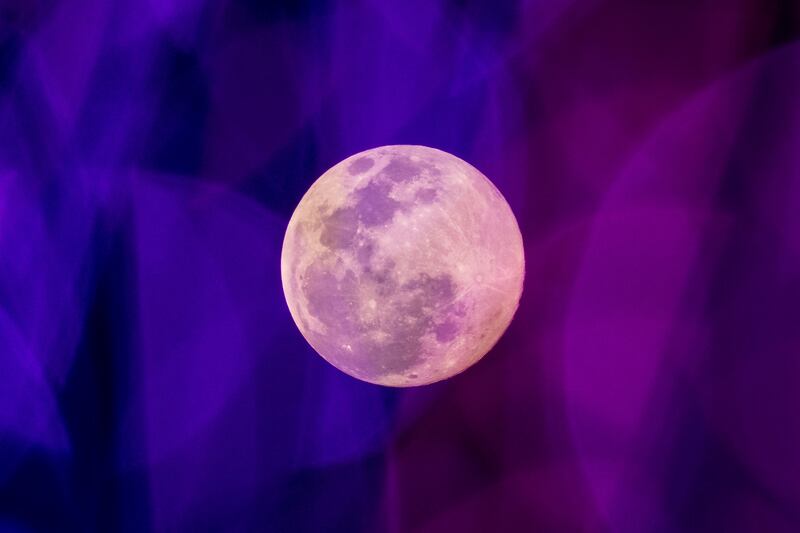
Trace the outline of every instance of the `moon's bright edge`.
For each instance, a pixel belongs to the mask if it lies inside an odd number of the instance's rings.
[[[511,209],[495,186],[475,168],[453,155],[428,147],[403,145],[375,148],[352,156],[329,169],[310,187],[291,217],[284,240],[281,267],[285,297],[294,321],[311,346],[326,360],[349,375],[368,382],[390,386],[414,386],[436,382],[465,370],[484,356],[505,332],[518,306],[524,278],[524,257],[521,233]]]

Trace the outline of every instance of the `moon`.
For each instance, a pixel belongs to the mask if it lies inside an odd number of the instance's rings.
[[[282,248],[281,267],[283,290],[291,314],[302,335],[321,356],[338,369],[358,379],[385,386],[404,387],[430,384],[456,375],[476,363],[495,345],[510,323],[519,304],[524,280],[524,253],[521,233],[510,207],[498,189],[476,168],[449,153],[423,146],[398,145],[375,148],[353,155],[329,169],[307,191],[289,221]]]

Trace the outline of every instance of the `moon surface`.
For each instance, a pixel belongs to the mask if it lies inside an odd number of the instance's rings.
[[[451,154],[428,147],[401,145],[375,148],[349,157],[324,173],[302,198],[288,224],[282,251],[281,268],[284,294],[293,318],[304,337],[323,358],[347,374],[370,383],[401,387],[429,384],[460,373],[484,357],[508,327],[519,304],[524,279],[524,257],[521,233],[510,207],[495,186],[475,168]]]

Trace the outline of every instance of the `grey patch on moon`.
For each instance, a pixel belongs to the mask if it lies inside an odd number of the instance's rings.
[[[463,302],[454,302],[446,307],[443,311],[443,317],[440,317],[433,330],[437,341],[444,344],[449,343],[456,339],[461,332],[461,328],[460,324],[466,315],[466,308]]]
[[[429,204],[433,202],[437,198],[438,192],[435,188],[422,188],[417,191],[414,198],[425,204]]]
[[[393,199],[389,195],[393,185],[381,180],[373,179],[365,187],[355,190],[353,194],[356,198],[355,206],[339,208],[323,219],[323,229],[320,234],[320,243],[331,249],[347,249],[353,247],[360,224],[367,227],[379,226],[392,220],[396,212],[403,208],[403,204]]]
[[[367,267],[370,263],[375,251],[375,245],[373,239],[363,238],[357,243],[355,251],[356,259],[363,267]]]
[[[409,181],[420,175],[424,165],[419,164],[404,156],[395,156],[381,172],[381,175],[386,177],[391,180],[397,182],[402,182]]]
[[[319,265],[310,265],[306,271],[303,284],[303,291],[308,299],[309,307],[309,313],[315,317],[328,328],[332,328],[345,335],[353,335],[358,333],[357,300],[358,282],[352,270],[348,270],[341,280],[332,272]]]
[[[456,324],[449,320],[438,325],[434,328],[436,339],[441,343],[446,343],[454,340],[459,330]]]
[[[358,214],[355,209],[348,207],[337,209],[325,219],[324,227],[320,235],[320,242],[325,246],[332,249],[345,249],[351,247],[357,234],[358,226]]]
[[[428,304],[442,304],[453,299],[455,291],[453,282],[451,277],[447,275],[441,275],[433,277],[426,273],[421,273],[418,277],[405,283],[402,288],[408,291],[419,291],[421,294],[422,302]]]
[[[377,295],[384,298],[390,296],[397,290],[398,286],[397,280],[393,273],[395,265],[394,261],[390,260],[386,260],[380,268],[374,268],[370,265],[365,265],[363,274],[367,280],[372,283]]]
[[[394,215],[403,205],[389,196],[392,189],[392,185],[377,179],[373,179],[364,187],[356,191],[356,195],[358,199],[356,207],[359,219],[365,226],[375,226],[387,223],[392,219]]]
[[[368,358],[358,358],[354,361],[360,369],[374,375],[403,374],[425,360],[426,354],[422,340],[427,335],[433,335],[441,343],[452,341],[460,330],[450,317],[445,323],[438,323],[435,316],[436,310],[448,305],[454,297],[456,287],[448,275],[432,276],[424,273],[398,287],[394,271],[388,267],[377,271],[369,270],[358,277],[351,269],[340,279],[334,274],[312,264],[305,273],[304,291],[309,303],[309,312],[327,327],[327,334],[317,336],[317,341],[328,346],[329,354],[337,365],[346,365],[348,356],[352,360],[353,354],[378,354]],[[382,309],[373,320],[367,320],[359,313],[365,284],[384,285]],[[380,287],[369,287],[380,293]]]
[[[424,360],[428,354],[425,352],[422,341],[423,337],[433,332],[435,327],[434,314],[437,309],[451,301],[455,292],[452,279],[446,275],[433,277],[422,272],[418,277],[404,284],[395,292],[393,297],[385,302],[388,307],[386,314],[392,333],[386,342],[372,342],[370,348],[381,354],[379,365],[375,370],[382,373],[403,374]]]
[[[356,175],[361,174],[371,169],[374,165],[374,159],[365,156],[358,159],[349,164],[348,168],[348,172],[352,175]]]

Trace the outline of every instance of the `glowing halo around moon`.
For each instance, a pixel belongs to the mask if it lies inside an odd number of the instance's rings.
[[[324,359],[353,377],[375,384],[403,387],[428,384],[451,377],[476,363],[492,348],[510,324],[521,297],[524,274],[524,257],[521,233],[511,209],[497,188],[475,168],[453,155],[429,147],[400,145],[375,148],[349,157],[324,173],[308,190],[291,217],[284,240],[281,262],[283,290],[292,316],[303,336]]]

